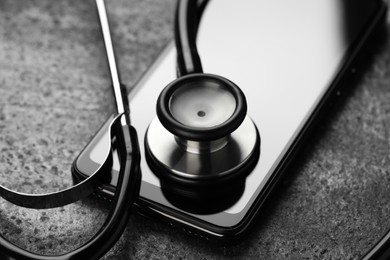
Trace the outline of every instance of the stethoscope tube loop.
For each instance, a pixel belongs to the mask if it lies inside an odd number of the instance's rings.
[[[32,194],[17,192],[0,185],[0,196],[10,202],[18,206],[36,209],[48,209],[68,205],[86,197],[93,193],[96,189],[103,181],[105,176],[110,170],[112,166],[111,143],[111,139],[106,140],[109,144],[110,149],[107,150],[105,155],[103,164],[92,174],[88,178],[73,186],[56,192],[41,194]]]
[[[7,239],[0,235],[0,259],[55,260],[82,259],[97,259],[104,255],[115,243],[120,237],[127,224],[130,215],[131,205],[139,193],[140,183],[140,157],[138,144],[138,140],[135,129],[130,124],[130,120],[126,89],[120,82],[114,55],[104,1],[105,0],[96,0],[97,7],[110,68],[112,84],[116,103],[117,116],[115,117],[110,126],[110,148],[107,154],[106,159],[102,166],[92,175],[81,183],[63,191],[40,195],[33,195],[18,193],[0,186],[0,195],[18,205],[39,208],[44,208],[55,207],[68,204],[78,200],[92,193],[98,186],[102,182],[103,176],[111,171],[112,161],[112,150],[111,144],[115,144],[119,156],[120,166],[118,180],[116,190],[107,219],[101,228],[90,240],[80,247],[70,252],[64,254],[47,256],[28,251],[8,241]]]
[[[140,156],[135,129],[131,126],[127,125],[122,125],[121,120],[128,115],[123,114],[115,118],[111,126],[111,138],[116,140],[115,144],[120,158],[120,170],[116,192],[112,202],[112,207],[105,222],[101,228],[90,240],[80,247],[72,251],[65,254],[48,256],[30,252],[11,243],[1,235],[0,237],[0,259],[51,260],[86,259],[97,259],[104,255],[120,237],[127,224],[131,209],[129,204],[133,201],[139,193],[140,181],[140,172],[139,170]]]

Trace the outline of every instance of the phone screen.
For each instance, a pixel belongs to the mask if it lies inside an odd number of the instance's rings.
[[[144,137],[149,125],[156,115],[155,107],[158,95],[165,86],[176,78],[176,55],[174,46],[170,45],[137,84],[130,94],[130,102],[132,125],[137,129],[142,157],[141,161],[142,181],[140,195],[144,200],[154,202],[192,217],[220,227],[231,227],[240,223],[272,177],[289,154],[319,105],[330,90],[334,88],[340,75],[344,73],[352,58],[358,51],[364,34],[372,24],[372,20],[379,7],[379,1],[302,0],[292,1],[288,0],[272,1],[246,0],[241,1],[229,0],[211,0],[202,17],[198,35],[198,48],[201,58],[204,72],[220,75],[232,81],[242,89],[247,99],[249,117],[255,122],[261,137],[261,150],[259,160],[255,168],[247,177],[243,194],[234,205],[222,212],[211,214],[190,214],[172,205],[161,192],[159,180],[147,165],[144,153]],[[103,128],[79,158],[77,162],[84,161],[87,156],[90,161],[87,168],[81,163],[77,163],[77,168],[84,173],[92,172],[94,165],[99,166],[103,159],[101,151],[106,151],[105,142],[101,141],[107,133]],[[114,164],[114,172],[118,169],[117,160]],[[112,184],[116,181],[114,177]]]

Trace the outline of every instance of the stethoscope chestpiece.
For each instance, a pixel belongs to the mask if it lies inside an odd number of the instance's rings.
[[[157,102],[157,116],[164,127],[173,134],[179,138],[186,140],[205,142],[216,140],[227,136],[239,127],[245,118],[247,111],[247,106],[245,97],[242,91],[232,82],[220,76],[209,74],[198,73],[200,74],[192,74],[179,78],[168,85],[161,93]]]
[[[210,190],[213,194],[218,190],[222,190],[226,187],[245,179],[257,163],[260,152],[260,136],[254,123],[247,115],[247,106],[245,96],[238,86],[229,80],[217,75],[199,73],[180,77],[164,88],[157,101],[157,117],[153,119],[146,134],[145,141],[146,158],[149,166],[160,179],[164,187],[182,196],[187,195],[194,197],[201,197],[206,194],[210,200]]]

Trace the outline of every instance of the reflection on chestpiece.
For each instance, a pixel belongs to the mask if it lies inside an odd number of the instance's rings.
[[[157,103],[157,117],[150,123],[145,139],[146,155],[149,166],[158,177],[180,185],[212,188],[240,178],[245,178],[258,161],[260,150],[260,138],[256,127],[251,119],[246,114],[246,100],[240,89],[232,82],[222,77],[209,74],[192,74],[180,78],[168,85],[161,94]]]
[[[205,154],[215,152],[223,148],[227,145],[230,140],[231,135],[229,135],[216,140],[206,141],[193,141],[184,139],[179,137],[175,137],[175,139],[178,145],[188,152],[198,154]]]

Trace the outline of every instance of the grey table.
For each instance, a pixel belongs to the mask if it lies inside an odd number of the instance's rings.
[[[377,241],[390,226],[390,90],[390,42],[372,47],[374,54],[353,88],[329,113],[297,160],[278,191],[264,210],[264,214],[257,218],[252,231],[243,243],[230,247],[217,246],[189,236],[166,225],[137,215],[133,215],[122,237],[103,259],[126,259],[135,258],[158,259],[186,258],[190,259],[229,258],[284,259],[357,259]],[[113,102],[94,1],[60,0],[56,1],[44,0],[27,1],[0,0],[0,181],[9,188],[28,192],[41,192],[57,190],[72,185],[70,166],[75,157],[113,110]],[[16,243],[30,250],[47,254],[64,252],[86,241],[103,224],[109,204],[92,197],[64,207],[47,210],[36,210],[20,208],[0,199],[0,229],[2,234]],[[108,7],[112,23],[113,37],[120,58],[119,65],[124,83],[131,87],[165,45],[172,40],[173,0],[156,1],[112,0]]]

